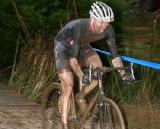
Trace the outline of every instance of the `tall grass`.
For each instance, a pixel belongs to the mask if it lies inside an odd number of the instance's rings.
[[[109,74],[107,74],[108,76],[108,80],[103,84],[110,87],[105,90],[107,95],[116,101],[122,103],[130,103],[146,101],[154,102],[155,101],[159,101],[159,97],[160,97],[159,93],[160,85],[160,71],[158,70],[140,65],[135,64],[134,67],[135,73],[135,77],[136,79],[134,83],[129,85],[124,85],[121,80],[117,73],[113,72]],[[127,27],[122,25],[122,29],[123,27],[125,31],[125,39],[121,42],[127,42],[126,46],[124,46],[123,51],[126,51],[125,47],[127,46],[127,50],[129,48],[131,52],[124,52],[125,54],[129,54],[126,56],[132,56],[132,52],[133,53],[138,51],[133,50],[136,49],[136,45],[142,44],[140,45],[142,46],[146,46],[138,50],[140,51],[145,48],[146,49],[147,47],[147,51],[143,50],[141,51],[146,53],[141,53],[143,57],[143,55],[148,59],[144,59],[147,60],[159,63],[160,59],[157,55],[160,48],[160,40],[158,36],[157,37],[159,30],[159,23],[157,23],[157,26],[154,25],[153,18],[146,16],[147,17],[142,17],[142,20],[140,20],[141,15],[135,18]],[[111,66],[111,62],[109,57],[107,55],[107,57]],[[124,61],[123,60],[124,64],[128,64],[129,62]],[[146,44],[147,41],[150,44]],[[146,21],[145,23],[143,22]]]
[[[28,23],[24,16],[18,8],[18,7],[15,2],[13,5],[18,19],[21,25],[23,32],[23,34],[18,33],[17,49],[16,47],[15,60],[13,66],[12,73],[11,77],[9,81],[9,85],[15,89],[17,91],[30,99],[34,100],[38,102],[39,102],[41,96],[45,87],[47,87],[50,83],[59,81],[59,79],[56,72],[55,63],[55,58],[53,54],[53,52],[54,36],[48,38],[47,34],[35,34],[31,31]],[[72,5],[68,2],[67,9],[67,15],[66,15],[68,20],[71,20],[71,15],[74,14],[70,12],[70,8],[69,6],[73,5],[76,20],[78,18],[78,14],[77,10],[76,1],[74,0]],[[61,21],[60,22],[60,26],[62,27],[66,24]],[[20,46],[19,47],[20,42],[24,44],[22,49]],[[20,48],[20,53],[19,51]]]
[[[125,114],[123,114],[125,119],[126,127],[126,129],[159,129],[160,125],[160,110],[159,106],[143,103],[140,103],[142,104],[123,105],[123,107]]]
[[[135,74],[136,81],[132,84],[127,85],[123,84],[120,78],[117,73],[113,72],[107,76],[108,80],[104,82],[105,91],[106,95],[114,100],[121,105],[124,118],[125,118],[126,128],[129,129],[159,129],[160,125],[160,75],[160,71],[155,69],[135,64],[134,66]],[[153,32],[152,30],[153,22],[154,21],[150,20],[149,26],[152,33],[150,38],[147,34],[146,36],[147,38],[141,42],[138,43],[143,43],[148,40],[149,44],[146,53],[142,53],[146,55],[147,55],[147,59],[150,61],[154,61],[159,62],[159,58],[157,55],[158,52],[160,47],[160,40],[158,36],[158,32],[159,30],[157,29]],[[128,41],[130,43],[137,42],[135,41],[140,39],[133,38],[134,36],[132,33],[132,40],[131,38],[132,42]],[[131,34],[133,30],[133,28],[127,32]],[[141,26],[145,26],[144,22],[139,25]],[[142,32],[142,33],[144,37],[145,32]],[[133,25],[133,24],[129,26],[135,27]],[[135,44],[131,44],[132,47]],[[138,23],[138,21],[135,22]],[[137,23],[136,26],[138,25]]]
[[[11,86],[20,93],[21,93],[25,96],[38,102],[42,93],[44,88],[50,83],[53,82],[58,81],[58,79],[55,68],[55,59],[53,53],[53,43],[54,37],[46,38],[46,36],[37,34],[36,36],[33,36],[29,27],[26,21],[23,16],[18,9],[14,2],[13,4],[17,16],[24,32],[25,38],[19,34],[17,43],[17,47],[15,56],[15,60],[11,78],[10,77],[9,85]],[[159,99],[160,97],[159,90],[160,92],[160,71],[156,70],[142,66],[135,65],[136,81],[132,84],[127,85],[123,84],[120,78],[116,72],[113,72],[107,75],[107,79],[104,83],[104,87],[105,87],[104,91],[107,96],[111,98],[117,102],[121,103],[123,108],[126,120],[129,129],[133,129],[131,127],[138,129],[137,126],[141,129],[159,129],[156,127],[160,127],[159,123],[160,119],[158,114],[160,114],[159,109],[155,103],[160,103]],[[148,53],[149,60],[153,61],[152,60],[153,57],[156,57],[156,52],[159,46],[159,41],[158,39],[156,45],[152,39],[152,43],[150,48],[150,53]],[[24,44],[23,50],[21,47],[20,56],[17,56],[19,51],[19,42]],[[68,11],[67,15],[67,19],[70,20],[70,14]],[[111,61],[109,57],[107,57],[110,65],[111,65]],[[79,16],[76,10],[76,18]],[[75,11],[76,9],[75,0],[74,2]],[[140,123],[143,122],[143,124]]]
[[[110,97],[116,101],[122,103],[130,103],[146,101],[152,102],[157,101],[159,101],[159,97],[160,97],[159,93],[160,89],[160,71],[155,69],[150,68],[143,66],[135,65],[134,70],[135,68],[135,76],[136,80],[131,84],[123,84],[121,79],[118,73],[114,72],[111,73],[107,75],[107,79],[108,78],[106,82],[104,82],[105,87],[107,87],[105,93]]]
[[[53,53],[53,42],[54,38],[50,37],[52,38],[47,39],[45,35],[39,35],[33,36],[30,32],[29,27],[26,22],[23,16],[18,9],[15,3],[13,3],[14,9],[15,7],[16,14],[22,27],[23,31],[26,36],[25,38],[19,34],[19,36],[17,44],[20,42],[24,43],[26,45],[22,48],[21,49],[19,59],[15,58],[16,62],[18,61],[18,63],[14,63],[13,72],[12,70],[12,75],[9,81],[9,85],[11,86],[20,93],[21,93],[31,99],[38,101],[38,100],[47,84],[57,80],[58,79],[56,75],[55,64],[55,59]],[[17,48],[16,53],[18,50]]]

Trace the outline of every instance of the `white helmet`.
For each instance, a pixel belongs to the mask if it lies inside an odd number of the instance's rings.
[[[92,4],[94,5],[91,6],[90,12],[89,10],[90,17],[94,17],[94,18],[103,20],[105,22],[110,22],[114,21],[114,15],[112,9],[107,5],[106,4],[99,1],[95,1],[97,2]]]

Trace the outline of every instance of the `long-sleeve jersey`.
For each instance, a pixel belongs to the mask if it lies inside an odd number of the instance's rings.
[[[70,58],[78,58],[79,52],[80,47],[85,46],[83,45],[89,44],[98,40],[103,39],[105,38],[109,48],[110,53],[112,58],[116,58],[118,56],[115,43],[115,33],[113,27],[109,24],[104,32],[101,34],[94,33],[94,32],[91,27],[91,23],[90,19],[80,19],[72,21],[67,24],[66,24],[64,28],[60,30],[55,39],[56,44],[59,43],[63,46],[63,50],[64,49],[70,53]]]

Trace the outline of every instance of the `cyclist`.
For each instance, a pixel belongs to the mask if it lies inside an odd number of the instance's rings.
[[[92,4],[89,14],[90,14],[90,19],[79,19],[69,22],[65,27],[60,30],[55,38],[54,45],[54,50],[56,61],[56,66],[57,72],[61,81],[62,87],[62,91],[61,95],[59,99],[59,109],[61,114],[62,122],[62,129],[68,129],[67,121],[69,109],[70,108],[69,101],[70,97],[74,83],[73,71],[78,77],[81,86],[84,86],[80,92],[76,94],[76,101],[80,109],[81,115],[86,111],[87,105],[85,100],[85,96],[93,89],[97,86],[98,82],[94,79],[91,83],[86,79],[84,79],[85,75],[82,71],[80,65],[87,67],[90,63],[94,66],[102,66],[102,62],[101,62],[100,58],[96,52],[90,45],[90,43],[94,42],[101,39],[106,39],[106,44],[108,45],[110,53],[111,53],[112,63],[114,67],[119,67],[124,66],[120,58],[117,53],[115,41],[115,35],[113,27],[108,23],[114,21],[114,15],[112,10],[109,6],[102,2],[98,1]],[[119,72],[123,80],[129,83],[133,82],[133,78],[129,75],[131,74],[126,75],[124,70]]]

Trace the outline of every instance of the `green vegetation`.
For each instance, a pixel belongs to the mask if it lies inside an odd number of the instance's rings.
[[[56,35],[60,28],[65,25],[65,24],[71,20],[79,18],[87,18],[89,17],[88,10],[90,9],[90,5],[96,0],[90,0],[81,2],[81,0],[64,1],[62,2],[59,0],[52,1],[48,0],[39,0],[38,2],[34,0],[29,0],[25,1],[19,0],[15,0],[15,4],[17,4],[17,7],[23,16],[24,21],[27,21],[27,25],[31,34],[32,34],[32,38],[35,38],[37,34],[41,34],[46,36],[48,38]],[[16,15],[15,10],[11,1],[4,1],[4,0],[0,2],[1,3],[0,8],[1,13],[0,14],[1,18],[0,23],[0,35],[1,39],[0,44],[1,45],[0,58],[1,62],[0,67],[1,70],[6,68],[12,66],[14,60],[14,56],[13,56],[15,52],[17,40],[19,34],[24,36],[25,37],[22,27],[19,22]],[[113,23],[117,33],[122,31],[121,27],[122,23],[122,15],[121,13],[126,7],[122,4],[121,0],[116,0],[116,2],[112,2],[111,0],[105,0],[104,2],[111,4],[113,7],[115,14],[116,15],[115,20],[119,22]],[[18,50],[20,52],[21,48],[24,44],[20,41],[20,46]]]
[[[55,71],[54,56],[52,52],[53,47],[53,43],[54,37],[60,28],[64,26],[69,21],[77,18],[88,17],[88,10],[90,6],[93,1],[86,1],[82,4],[78,1],[68,1],[64,4],[57,0],[53,2],[45,1],[42,0],[37,3],[33,1],[21,2],[17,0],[16,3],[4,2],[3,4],[5,8],[8,7],[12,8],[11,12],[6,11],[7,16],[11,15],[15,19],[15,23],[13,24],[9,21],[4,20],[3,22],[8,28],[13,29],[6,35],[12,35],[18,38],[11,38],[8,36],[9,42],[14,41],[13,46],[7,45],[10,47],[14,48],[14,53],[10,51],[13,56],[9,56],[14,62],[12,60],[12,74],[10,78],[9,84],[15,89],[19,92],[32,99],[36,100],[40,97],[44,87],[49,83],[54,80]],[[110,90],[106,91],[109,96],[117,101],[124,103],[125,102],[130,102],[141,101],[145,98],[148,90],[150,91],[150,93],[147,99],[153,99],[157,98],[158,93],[157,88],[159,88],[159,81],[157,77],[158,71],[152,69],[136,66],[137,71],[141,71],[141,74],[137,75],[138,80],[136,80],[134,84],[126,86],[122,86],[121,82],[116,73],[108,75],[107,80],[105,83],[110,86],[111,92]],[[124,27],[133,21],[134,16],[127,15],[126,10],[128,10],[131,4],[130,2],[124,3],[119,0],[116,3],[110,0],[105,0],[113,9],[115,13],[115,22],[111,23],[114,27],[117,35],[118,44],[125,40],[130,38],[126,35],[130,32]],[[102,40],[97,42],[94,46],[98,48],[106,48]],[[151,48],[152,54],[156,51],[158,45]],[[107,57],[109,61],[108,63],[104,62],[105,65],[111,65],[109,56]],[[151,84],[153,85],[151,92],[148,88],[151,88]],[[3,37],[5,43],[7,43],[6,38]],[[3,14],[4,19],[8,18]],[[152,78],[157,78],[153,82]],[[3,45],[5,46],[5,51],[7,49],[4,43]],[[4,64],[7,59],[0,57],[5,60]],[[14,12],[16,14],[13,16]]]
[[[16,2],[5,1],[1,1],[0,8],[1,14],[0,29],[1,45],[0,58],[1,62],[0,67],[0,78],[6,78],[5,81],[6,82],[17,91],[27,97],[37,102],[40,102],[41,95],[45,87],[52,82],[58,81],[58,79],[55,68],[55,61],[53,53],[53,41],[56,34],[66,23],[74,19],[81,18],[88,18],[89,16],[88,11],[91,4],[96,0],[89,0],[85,1],[77,0],[60,2],[60,0],[56,0],[52,2],[49,0],[39,0],[38,2],[34,0],[20,1],[22,0],[16,0]],[[128,85],[124,85],[116,72],[111,73],[106,75],[106,79],[104,82],[105,94],[116,101],[118,103],[123,105],[128,119],[135,122],[129,123],[130,127],[134,123],[136,129],[136,123],[138,123],[135,115],[134,119],[129,117],[132,109],[138,114],[141,108],[147,108],[149,104],[148,110],[153,112],[148,112],[154,121],[153,128],[159,127],[159,120],[157,108],[159,104],[160,93],[159,95],[160,87],[160,71],[138,65],[134,65],[136,80],[133,84]],[[142,39],[136,37],[135,32],[139,34],[148,32],[151,28],[147,28],[146,32],[137,25],[140,18],[139,15],[128,15],[127,10],[129,10],[132,0],[128,2],[123,2],[120,0],[103,0],[113,8],[115,16],[115,22],[111,23],[115,29],[117,42],[118,51],[132,57],[132,51],[137,54],[134,50],[127,52],[125,46],[123,50],[119,49],[125,42],[127,47],[133,49],[134,46],[133,41],[137,47]],[[146,52],[147,59],[151,61],[160,60],[157,56],[160,41],[159,36],[160,25],[157,22],[156,29],[153,35],[150,36],[150,43]],[[99,41],[92,46],[101,49],[109,51],[104,41]],[[106,65],[111,65],[110,59],[111,58],[105,55],[100,55],[105,66]],[[141,111],[142,115],[139,117],[139,121],[145,117],[145,113]],[[149,129],[153,127],[148,125]],[[140,26],[144,26],[142,22]],[[123,63],[128,64],[128,61]],[[108,62],[105,61],[107,57]],[[138,28],[132,28],[136,26]],[[92,94],[94,94],[93,90]]]
[[[51,59],[55,57],[52,55],[53,43],[54,37],[58,31],[62,27],[71,20],[79,18],[88,18],[89,16],[88,11],[91,5],[95,0],[90,1],[86,1],[82,3],[79,1],[67,1],[62,4],[61,2],[57,0],[53,2],[40,0],[38,3],[34,1],[24,1],[16,0],[16,2],[3,1],[0,8],[1,8],[2,22],[1,20],[2,29],[0,32],[2,33],[2,37],[0,42],[2,47],[0,56],[1,62],[2,62],[0,66],[1,70],[1,77],[4,78],[3,72],[7,73],[8,78],[10,77],[10,82],[8,83],[18,91],[22,93],[27,97],[36,99],[37,94],[33,94],[36,96],[29,97],[29,91],[26,92],[25,88],[32,91],[31,87],[37,86],[35,79],[37,74],[32,73],[36,66],[36,73],[40,72],[42,65],[43,67],[43,53],[45,52],[51,53],[45,57]],[[116,16],[117,15],[116,19],[120,21],[116,23],[118,24],[113,23],[113,25],[116,29],[116,33],[122,33],[122,28],[121,26],[123,21],[121,12],[126,8],[124,6],[120,6],[122,2],[119,0],[116,1],[120,4],[115,4],[109,0],[105,1],[112,6],[114,10]],[[48,64],[54,64],[54,60],[49,60]],[[37,64],[32,63],[37,59],[42,62],[36,62]],[[13,75],[9,76],[12,69],[12,74]],[[42,83],[44,86],[47,81]],[[35,84],[32,85],[34,79]],[[102,46],[98,46],[99,48],[104,47]],[[42,79],[36,79],[37,81]],[[49,72],[44,72],[47,74]],[[40,85],[41,89],[43,89]]]

